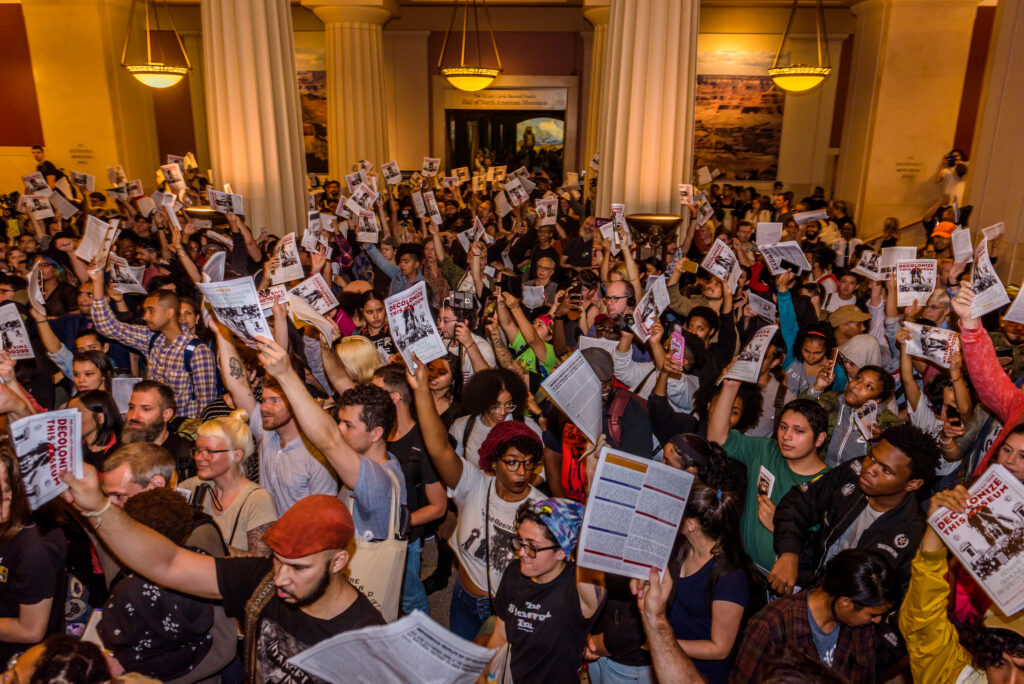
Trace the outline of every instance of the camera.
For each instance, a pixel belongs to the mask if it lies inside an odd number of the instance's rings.
[[[631,329],[634,324],[634,319],[632,314],[624,314],[618,321],[615,328],[620,332],[631,332]]]

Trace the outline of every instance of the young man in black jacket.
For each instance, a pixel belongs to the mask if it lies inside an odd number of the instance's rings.
[[[768,578],[773,589],[781,594],[790,594],[796,585],[806,586],[831,557],[843,549],[856,548],[877,551],[890,562],[901,585],[905,587],[909,580],[911,562],[927,524],[925,516],[914,493],[932,476],[939,461],[939,451],[934,439],[910,424],[900,424],[885,431],[864,457],[831,470],[815,481],[792,488],[777,506],[774,518],[774,545],[778,557]],[[806,548],[807,531],[819,523],[821,527],[816,548]]]

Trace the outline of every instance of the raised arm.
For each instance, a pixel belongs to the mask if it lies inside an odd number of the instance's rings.
[[[77,479],[66,471],[60,476],[71,488],[62,496],[85,514],[84,524],[91,524],[94,532],[122,563],[155,583],[180,592],[208,599],[220,599],[221,595],[217,582],[214,557],[193,552],[175,544],[154,530],[130,518],[121,508],[111,505],[109,500],[101,492],[96,471],[92,466],[85,464],[83,479]]]
[[[330,343],[320,337],[321,357],[325,374],[330,384],[337,392],[341,393],[355,386],[356,383],[351,379]]]
[[[260,353],[258,358],[268,372],[278,381],[288,400],[302,432],[327,459],[344,484],[353,490],[356,486],[361,466],[361,457],[342,436],[337,425],[331,417],[309,393],[303,381],[292,367],[286,351],[275,342],[265,337],[256,337]]]
[[[255,262],[260,262],[262,259],[262,253],[252,236],[251,231],[245,223],[242,217],[234,214],[227,214],[226,217],[229,225],[232,231],[238,233],[243,237],[248,255]]]
[[[657,680],[662,684],[700,684],[705,681],[691,660],[683,651],[675,637],[673,629],[667,618],[666,607],[672,589],[673,579],[671,572],[660,573],[651,567],[646,583],[635,579],[630,581],[632,591],[637,596],[641,617]]]
[[[496,310],[500,327],[510,342],[516,338],[519,328],[508,307],[505,297],[508,293],[498,292],[497,295]],[[508,295],[514,300],[514,296]]]
[[[245,373],[245,369],[234,343],[228,339],[222,326],[216,321],[213,326],[217,341],[217,355],[222,379],[236,406],[252,416],[259,407]]]
[[[456,453],[448,439],[448,435],[443,422],[438,414],[430,389],[426,366],[417,359],[415,364],[416,370],[414,374],[407,373],[407,379],[414,392],[416,412],[425,445],[440,479],[450,489],[456,488],[462,476],[464,462]]]
[[[915,411],[921,398],[922,393],[915,380],[911,356],[906,350],[906,343],[912,336],[910,332],[905,327],[901,327],[897,335],[897,340],[900,344],[900,376],[905,396],[911,409]]]
[[[521,333],[524,339],[534,352],[537,358],[538,362],[543,363],[547,360],[548,351],[545,342],[541,340],[532,324],[526,316],[519,305],[519,301],[512,295],[506,292],[502,294],[505,299],[506,307],[510,310]]]
[[[725,378],[722,389],[713,401],[709,410],[707,436],[708,440],[720,444],[724,444],[728,437],[730,426],[731,411],[741,383],[735,379]]]

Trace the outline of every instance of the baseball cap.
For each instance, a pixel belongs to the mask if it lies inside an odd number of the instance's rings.
[[[932,233],[932,237],[937,236],[946,238],[950,238],[952,234],[956,229],[955,223],[948,221],[940,221],[935,227]]]
[[[275,553],[284,558],[295,559],[330,549],[346,549],[354,534],[354,522],[348,509],[337,497],[326,495],[311,495],[298,500],[263,534],[262,539]]]
[[[831,326],[836,328],[846,323],[853,322],[860,322],[868,320],[871,316],[855,305],[843,305],[834,310],[828,317],[828,321]]]
[[[581,351],[585,359],[592,369],[601,383],[610,382],[614,376],[614,363],[611,355],[607,350],[596,347],[589,347]]]

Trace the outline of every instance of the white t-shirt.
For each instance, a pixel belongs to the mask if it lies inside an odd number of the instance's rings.
[[[449,433],[456,443],[455,449],[457,454],[479,469],[479,449],[492,428],[485,425],[482,421],[480,416],[475,417],[475,423],[470,432],[468,446],[462,444],[465,427],[471,416],[463,416],[453,422]],[[542,438],[542,433],[538,424],[532,419],[527,417],[524,423],[537,434],[538,438]]]
[[[843,550],[856,548],[860,538],[863,534],[884,512],[874,510],[869,503],[858,517],[839,538],[827,551],[825,560],[827,561]]]
[[[845,299],[840,296],[837,292],[833,292],[826,296],[826,301],[823,307],[824,310],[830,312],[834,311],[840,307],[846,305],[856,305],[857,301],[856,296],[851,296]]]
[[[488,585],[487,571],[489,562],[491,591],[496,592],[506,568],[515,557],[512,541],[514,534],[516,513],[524,501],[540,501],[545,496],[532,486],[526,498],[517,502],[506,501],[499,496],[494,485],[494,476],[483,473],[479,468],[464,464],[462,475],[453,493],[453,499],[459,510],[457,525],[449,540],[449,544],[468,576],[476,586],[487,591]],[[487,516],[488,496],[490,497],[489,512],[489,532],[484,529],[482,524]],[[488,553],[488,534],[490,544]]]
[[[461,349],[461,346],[457,340],[450,340],[448,347],[448,352],[459,355],[463,377],[464,385],[474,373],[472,363],[467,352]],[[496,359],[493,347],[490,343],[481,336],[471,333],[474,341],[484,359],[492,369],[496,366]]]
[[[948,201],[951,202],[955,198],[959,206],[962,205],[964,192],[966,185],[966,174],[962,177],[957,174],[955,168],[951,167],[946,167],[940,172],[941,182],[943,193],[949,197]]]

